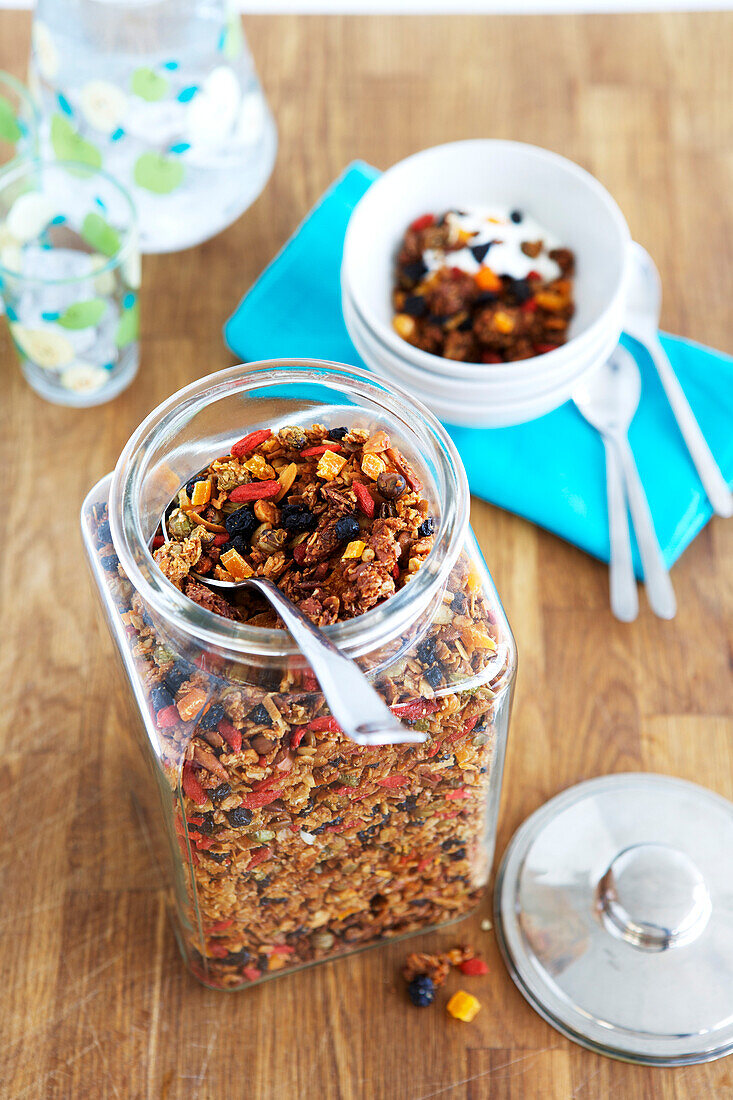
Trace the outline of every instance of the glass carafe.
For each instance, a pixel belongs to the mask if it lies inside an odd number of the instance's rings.
[[[77,160],[109,172],[129,188],[138,209],[143,252],[173,252],[208,239],[236,219],[258,196],[271,172],[276,148],[276,129],[253,66],[238,16],[230,11],[225,0],[38,0],[33,28],[29,83],[42,112],[41,138],[47,154],[66,160]]]

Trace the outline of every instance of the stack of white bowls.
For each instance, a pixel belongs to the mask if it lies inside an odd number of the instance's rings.
[[[447,144],[422,151],[393,166],[373,184],[354,210],[346,235],[341,276],[342,304],[345,323],[356,350],[371,370],[408,390],[444,421],[460,426],[499,427],[529,421],[567,402],[581,378],[605,359],[618,343],[624,312],[629,230],[615,201],[594,177],[567,159],[531,145],[507,141],[475,140]],[[421,214],[491,206],[524,210],[576,254],[576,273],[574,281],[575,314],[565,344],[545,354],[510,363],[492,364],[456,362],[418,349],[400,338],[392,327],[395,260],[405,229]]]

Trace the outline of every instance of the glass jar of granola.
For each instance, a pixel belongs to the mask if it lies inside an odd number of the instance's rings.
[[[167,874],[176,929],[185,960],[198,979],[215,988],[236,989],[289,970],[462,917],[476,906],[490,871],[516,659],[513,637],[468,523],[469,492],[460,459],[439,422],[393,387],[351,367],[292,359],[232,368],[192,383],[156,409],[132,436],[115,470],[89,493],[81,514],[85,545],[102,602],[139,711],[145,769],[132,782]],[[194,568],[200,576],[270,575],[367,674],[406,728],[424,733],[424,743],[360,748],[340,733],[313,674],[272,612],[248,595],[227,601],[189,573]],[[153,777],[150,801],[143,798],[144,772]],[[159,520],[166,509],[169,541],[164,543]]]

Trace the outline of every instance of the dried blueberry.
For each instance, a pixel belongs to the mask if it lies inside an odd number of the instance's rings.
[[[221,803],[232,794],[230,783],[225,782],[216,787],[210,792],[212,800],[215,804]]]
[[[226,813],[227,820],[232,828],[241,828],[250,824],[253,816],[251,810],[245,807],[237,807]]]
[[[424,674],[425,678],[432,688],[435,688],[441,684],[443,679],[443,674],[440,665],[436,664],[425,670]]]
[[[282,517],[281,519],[282,527],[291,534],[314,530],[317,524],[317,517],[307,508],[301,505],[284,504],[282,510]]]
[[[337,538],[342,541],[349,541],[357,538],[360,532],[359,520],[353,515],[347,515],[338,519],[335,525],[334,532]]]
[[[250,509],[246,507],[244,507],[226,516],[224,522],[227,532],[231,538],[238,536],[245,538],[249,538],[254,531],[259,525],[259,522]]]
[[[165,686],[159,685],[152,688],[151,693],[151,702],[156,713],[174,704],[173,696]]]
[[[100,545],[104,545],[111,542],[111,529],[108,521],[104,521],[97,527],[97,538]]]
[[[433,638],[426,638],[417,648],[417,657],[423,664],[428,665],[432,664],[435,659],[436,640]]]
[[[221,864],[225,862],[229,859],[230,853],[226,852],[220,853],[209,850],[204,853],[208,857],[213,860],[217,863]]]
[[[272,725],[272,720],[267,710],[263,704],[258,704],[249,712],[248,717],[250,721],[257,725]]]
[[[465,846],[455,850],[449,857],[451,861],[459,861],[465,859],[467,854]]]
[[[227,543],[222,549],[223,554],[230,549],[233,549],[242,556],[247,554],[250,549],[251,549],[248,537],[241,535],[237,535]]]
[[[196,483],[199,478],[194,476],[186,485],[186,492],[189,498],[192,496]]]
[[[428,309],[427,303],[423,295],[408,295],[404,301],[402,307],[401,312],[414,317],[422,317],[427,313]]]
[[[219,704],[213,704],[201,718],[199,722],[199,727],[204,730],[214,729],[225,715],[224,708]]]
[[[473,321],[471,317],[467,316],[457,327],[457,331],[464,332],[471,331],[473,326]]]
[[[169,690],[175,695],[183,683],[187,681],[189,677],[189,672],[182,664],[176,663],[165,673],[164,678],[165,683]]]
[[[458,614],[463,614],[466,606],[466,598],[464,594],[460,592],[454,594],[451,604],[451,610]]]
[[[492,303],[498,300],[499,294],[494,291],[482,291],[475,299],[475,305],[479,306]]]
[[[427,267],[421,259],[417,261],[404,264],[401,269],[402,273],[406,279],[413,283],[419,282],[427,272]]]
[[[522,223],[523,218],[523,214],[521,211],[514,209],[510,214],[511,221],[516,224]]]
[[[493,240],[488,242],[472,246],[470,250],[475,259],[478,263],[482,263],[486,256],[490,248],[495,242]]]
[[[329,429],[328,436],[329,439],[340,442],[348,434],[349,428],[341,426]]]
[[[418,529],[418,536],[421,538],[428,537],[434,533],[435,522],[433,517],[429,517],[425,520],[424,520]]]
[[[234,953],[230,951],[224,960],[221,960],[226,964],[231,965],[244,966],[250,960],[250,954],[246,948],[242,948]]]
[[[410,999],[415,1006],[422,1007],[429,1006],[433,1002],[435,995],[435,986],[433,981],[429,975],[421,974],[414,977],[408,986],[408,992]]]
[[[116,572],[119,560],[116,554],[112,554],[100,558],[101,565],[106,572]]]
[[[510,288],[512,293],[519,304],[523,303],[530,299],[533,295],[533,290],[528,280],[526,278],[522,279],[513,279]]]

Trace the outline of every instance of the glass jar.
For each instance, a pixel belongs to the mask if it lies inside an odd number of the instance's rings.
[[[103,168],[129,188],[138,210],[143,252],[167,252],[186,248],[209,238],[238,218],[257,198],[272,171],[277,143],[276,130],[244,39],[240,19],[223,0],[38,0],[33,26],[29,82],[42,114],[41,138],[45,154]]]
[[[490,871],[516,661],[513,638],[487,568],[468,526],[469,492],[460,459],[442,426],[425,410],[410,404],[402,392],[362,371],[328,363],[293,360],[235,367],[197,381],[157,408],[135,432],[113,472],[91,491],[81,511],[84,540],[95,581],[142,720],[142,746],[158,799],[148,804],[148,834],[157,838],[159,858],[168,868],[175,922],[183,956],[196,977],[213,988],[237,989],[277,974],[462,917],[476,906]],[[425,743],[361,748],[346,739],[329,716],[316,679],[285,632],[226,619],[189,600],[160,573],[149,551],[162,512],[182,484],[245,433],[258,428],[313,424],[384,429],[419,474],[434,523],[434,546],[422,566],[395,595],[358,617],[323,628],[336,645],[358,661],[403,724],[424,733]],[[143,780],[131,779],[140,804]]]

